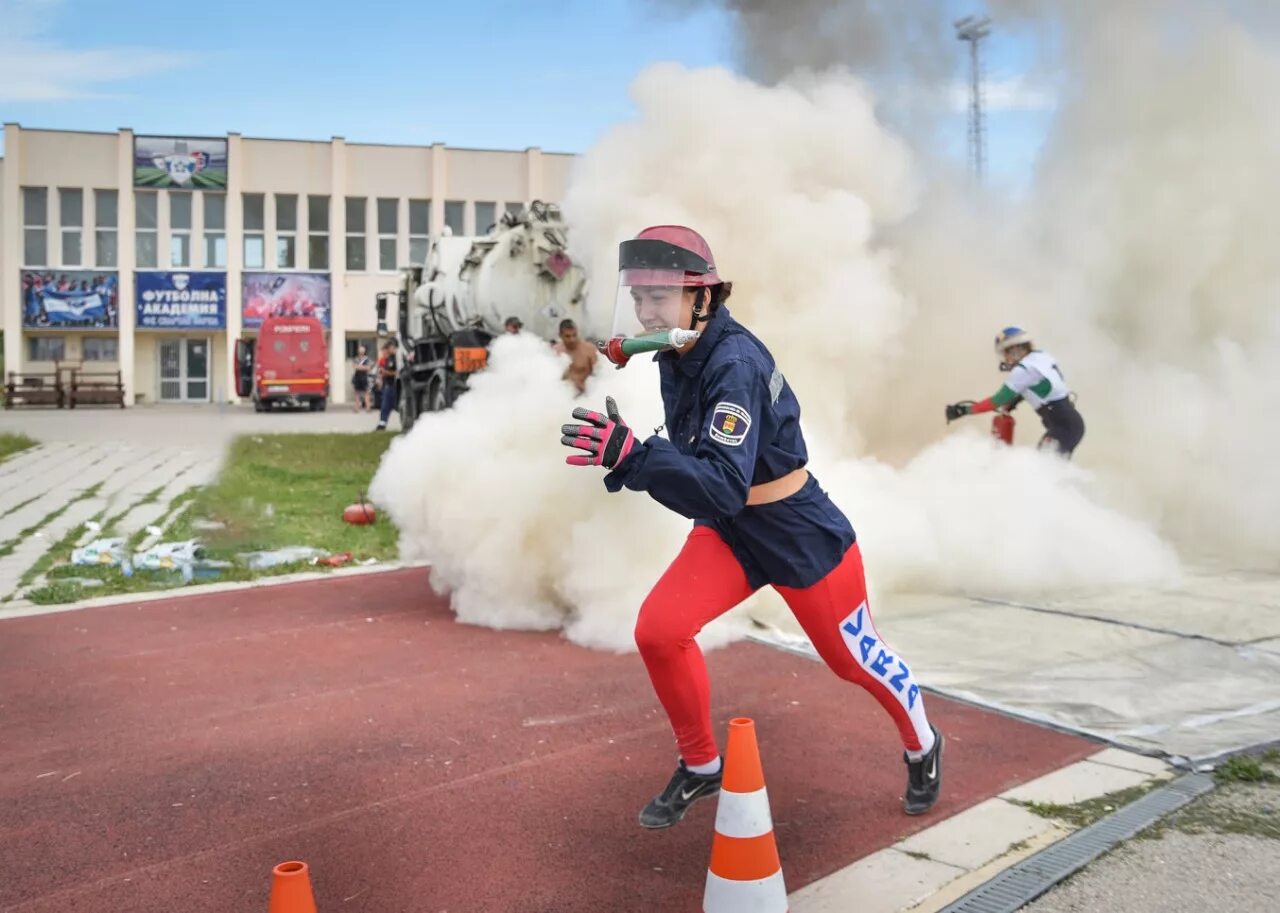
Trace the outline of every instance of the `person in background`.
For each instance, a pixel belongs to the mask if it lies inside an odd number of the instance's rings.
[[[1084,436],[1085,429],[1084,420],[1074,404],[1074,395],[1067,385],[1054,357],[1044,350],[1035,348],[1029,333],[1016,325],[1003,328],[994,340],[995,352],[1001,359],[1000,370],[1009,373],[1009,380],[993,395],[978,402],[966,400],[947,405],[945,412],[948,423],[960,417],[1003,409],[1011,410],[1024,398],[1041,418],[1045,430],[1037,449],[1049,450],[1069,459]]]
[[[353,411],[371,411],[373,407],[370,376],[373,364],[367,353],[367,349],[362,345],[358,345],[352,379],[352,383],[355,394],[353,406]]]
[[[504,325],[504,329],[507,334],[518,335],[521,331],[523,326],[522,321],[517,317],[511,316],[506,319]]]
[[[574,320],[566,318],[559,324],[559,341],[552,346],[556,352],[569,355],[570,363],[563,375],[564,379],[571,380],[575,385],[579,394],[585,392],[586,379],[592,374],[598,359],[598,352],[595,347],[582,341]]]
[[[396,338],[391,338],[383,346],[377,365],[381,388],[380,403],[380,418],[375,430],[385,430],[389,416],[394,408],[396,400],[396,380],[398,372],[398,344]]]

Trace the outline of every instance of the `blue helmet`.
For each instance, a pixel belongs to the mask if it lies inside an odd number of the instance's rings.
[[[995,338],[994,346],[996,354],[1001,354],[1011,347],[1024,344],[1031,345],[1032,341],[1029,333],[1025,329],[1015,326],[1007,326],[1000,331]]]

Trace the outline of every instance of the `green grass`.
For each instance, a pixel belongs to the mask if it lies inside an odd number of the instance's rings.
[[[0,433],[0,462],[15,454],[38,445],[37,441],[23,434],[17,433]]]
[[[1135,801],[1159,786],[1164,785],[1162,781],[1151,780],[1139,785],[1110,793],[1072,805],[1062,805],[1054,803],[1024,802],[1017,803],[1035,814],[1045,818],[1060,820],[1075,827],[1084,827]]]
[[[393,435],[297,434],[240,436],[233,443],[220,476],[212,485],[185,493],[174,500],[171,511],[188,499],[191,503],[164,533],[163,541],[200,540],[209,559],[234,562],[234,567],[219,569],[215,578],[197,577],[193,585],[209,580],[237,581],[313,568],[306,561],[252,572],[238,560],[241,553],[304,545],[335,553],[350,551],[354,561],[396,558],[398,531],[382,511],[372,526],[353,526],[342,522],[342,510],[365,492]],[[49,567],[45,585],[26,594],[36,604],[68,602],[81,598],[165,589],[185,585],[177,570],[137,571],[127,578],[117,566],[80,567],[64,564]],[[53,559],[68,562],[73,541],[63,541]],[[224,529],[206,530],[195,528],[201,519],[225,523]],[[101,579],[101,586],[83,587],[68,578]],[[140,531],[126,545],[131,555],[146,534]],[[102,537],[111,537],[114,518],[103,523]],[[154,491],[142,500],[154,500],[160,491]]]
[[[49,548],[21,577],[19,585],[24,588],[52,567],[54,563],[60,559],[69,560],[71,552],[85,529],[85,523],[77,525],[65,533],[62,539]],[[78,498],[65,505],[63,511],[78,501],[94,497],[103,484],[99,483],[84,491]],[[88,519],[95,521],[101,521],[102,513]],[[52,520],[52,515],[45,520],[46,524]]]
[[[1242,783],[1280,783],[1280,777],[1266,766],[1268,762],[1274,764],[1280,759],[1280,752],[1272,751],[1258,758],[1244,755],[1232,757],[1214,771],[1215,780],[1219,783],[1237,782]]]
[[[135,170],[135,183],[139,186],[159,188],[172,188],[183,189],[183,185],[178,184],[166,171],[152,167],[142,167]],[[194,189],[214,189],[225,190],[227,183],[227,172],[210,169],[194,174],[186,187]]]
[[[1226,834],[1245,835],[1280,841],[1280,752],[1274,749],[1259,755],[1231,757],[1214,771],[1216,788],[1163,820],[1140,836],[1149,839],[1160,839],[1167,833],[1174,830],[1188,834]]]
[[[196,493],[192,504],[166,536],[170,541],[201,537],[212,557],[228,559],[241,552],[307,545],[335,552],[350,551],[356,561],[368,558],[389,559],[397,555],[397,530],[382,512],[374,525],[356,527],[342,521],[342,510],[365,493],[392,436],[372,433],[359,435],[339,434],[293,434],[241,436],[233,443],[226,466],[215,484]],[[203,531],[193,528],[198,518],[225,522],[226,530]]]
[[[8,557],[15,551],[19,543],[32,536],[67,511],[77,498],[47,515],[35,524],[21,531],[9,541],[0,543],[0,558]]]

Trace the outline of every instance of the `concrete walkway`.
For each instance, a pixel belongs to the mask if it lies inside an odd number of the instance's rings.
[[[4,412],[4,431],[25,434],[43,443],[55,442],[156,444],[165,443],[201,450],[221,450],[236,434],[298,432],[333,433],[363,433],[373,431],[378,419],[377,413],[352,413],[350,406],[332,406],[326,412],[314,413],[304,410],[255,413],[251,406],[207,405],[157,405],[135,407],[123,410],[110,408],[66,410],[50,409],[17,409]],[[393,414],[389,424],[390,430],[399,431],[399,419]]]
[[[139,531],[169,515],[175,499],[192,487],[207,484],[216,477],[220,455],[215,452],[176,447],[55,442],[30,449],[0,464],[0,548],[9,552],[0,559],[0,599],[20,598],[20,581],[48,550],[78,528],[83,530],[76,544],[90,541],[99,533],[83,526],[88,521],[115,522],[102,532],[126,536]]]
[[[1211,761],[1226,754],[1272,742],[1280,731],[1280,573],[1265,570],[1197,567],[1176,588],[1116,587],[1013,600],[975,594],[891,594],[882,602],[877,619],[887,641],[912,658],[914,672],[928,688],[946,695],[1041,722],[1184,765]],[[807,641],[790,630],[763,632],[762,639],[813,654]]]
[[[318,413],[303,411],[256,413],[249,406],[141,406],[133,409],[17,410],[5,413],[5,431],[29,435],[41,445],[0,462],[0,600],[18,601],[22,595],[21,580],[52,546],[80,528],[77,544],[85,544],[100,534],[82,525],[94,518],[115,521],[110,533],[127,536],[172,516],[175,500],[192,488],[215,480],[230,443],[237,435],[290,432],[319,433],[366,433],[374,430],[377,415],[340,409]],[[398,429],[398,419],[392,418],[391,429]]]

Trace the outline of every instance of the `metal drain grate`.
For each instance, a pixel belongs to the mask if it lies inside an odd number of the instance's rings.
[[[944,908],[940,913],[1012,913],[1123,841],[1132,837],[1161,818],[1214,788],[1213,776],[1193,773],[1180,778],[1013,866]]]

